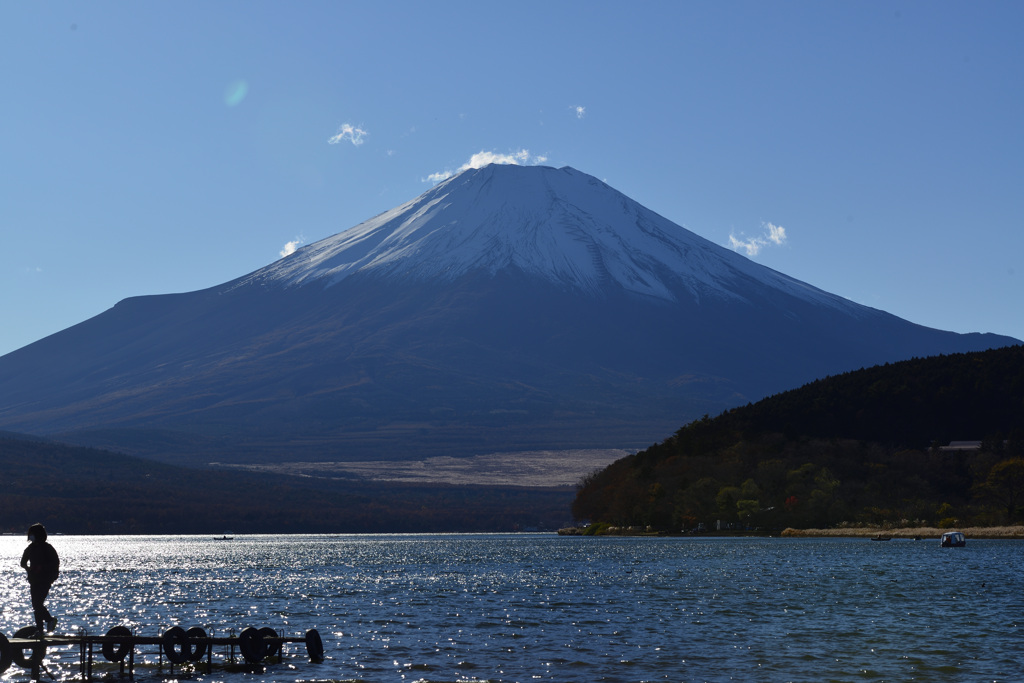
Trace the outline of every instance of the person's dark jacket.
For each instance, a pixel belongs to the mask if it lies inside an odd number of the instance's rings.
[[[40,584],[49,585],[56,581],[59,574],[59,558],[55,549],[46,541],[47,535],[45,529],[42,525],[33,525],[29,530],[29,535],[34,536],[34,541],[25,549],[21,562],[21,566],[27,569],[29,584],[34,585]]]

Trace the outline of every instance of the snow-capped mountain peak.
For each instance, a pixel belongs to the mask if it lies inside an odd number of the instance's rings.
[[[425,279],[454,278],[472,271],[496,272],[511,267],[566,287],[596,295],[615,287],[636,294],[674,302],[683,291],[698,301],[709,294],[728,299],[744,298],[737,283],[753,277],[796,294],[835,305],[843,300],[767,269],[704,239],[649,210],[595,178],[571,168],[527,167],[494,164],[460,173],[406,203],[340,233],[304,247],[248,277],[243,281],[292,286],[326,281],[329,286],[358,272]]]

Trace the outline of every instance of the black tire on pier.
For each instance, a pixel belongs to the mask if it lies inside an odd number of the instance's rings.
[[[188,661],[192,653],[192,648],[185,630],[179,626],[174,626],[166,630],[162,637],[162,649],[170,662],[176,664],[180,664]]]
[[[311,661],[319,663],[323,661],[324,657],[324,649],[321,637],[319,633],[316,629],[310,629],[306,632],[305,641],[307,652]]]
[[[265,657],[267,652],[267,648],[259,629],[252,627],[247,627],[239,633],[239,645],[242,656],[248,662],[253,664],[261,662]]]
[[[131,636],[131,632],[126,626],[115,626],[108,631],[106,635],[109,638],[121,638],[124,640],[103,642],[102,651],[104,658],[111,662],[120,662],[125,659],[133,647]]]
[[[263,639],[264,645],[266,649],[266,658],[274,657],[280,653],[283,644],[278,640],[278,634],[272,627],[264,627],[259,629],[259,633]],[[268,638],[272,640],[267,641]]]
[[[13,662],[13,649],[8,639],[4,634],[0,633],[0,674],[4,673],[9,668]]]
[[[192,646],[190,660],[194,662],[199,662],[206,656],[209,646],[208,642],[206,642],[207,634],[203,628],[197,626],[189,628],[185,633]]]
[[[13,661],[23,668],[27,669],[31,669],[36,665],[42,662],[45,656],[46,648],[46,644],[42,639],[38,639],[38,630],[33,626],[29,626],[18,630],[14,633],[14,638],[37,638],[37,641],[33,644],[21,646],[13,646],[12,651]],[[31,654],[26,657],[25,650],[31,650]]]

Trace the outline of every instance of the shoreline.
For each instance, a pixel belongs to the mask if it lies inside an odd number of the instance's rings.
[[[697,534],[680,534],[661,532],[634,527],[612,527],[588,534],[585,527],[570,527],[559,529],[557,533],[563,536],[593,536],[597,537],[616,536],[638,537],[642,536],[681,537],[754,537],[811,538],[872,538],[876,537],[913,540],[939,540],[944,532],[961,531],[969,539],[1024,540],[1024,524],[1015,526],[942,528],[930,527],[915,527],[887,528],[872,527],[814,528],[804,529],[786,528],[781,533],[775,534],[762,531],[710,531]]]
[[[911,527],[887,529],[875,528],[794,529],[789,527],[781,533],[780,537],[843,537],[872,538],[877,536],[906,539],[938,540],[944,532],[960,531],[969,539],[1024,539],[1024,526],[1001,526],[999,527],[967,527],[944,529],[929,527]]]

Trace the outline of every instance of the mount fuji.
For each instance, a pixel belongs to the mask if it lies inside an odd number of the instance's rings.
[[[926,328],[799,282],[695,235],[593,178],[571,168],[492,166],[461,172],[415,199],[231,282],[202,291],[127,299],[93,318],[0,358],[0,427],[187,464],[304,461],[396,460],[548,449],[637,448],[658,441],[695,417],[758,399],[826,375],[911,357],[978,350],[1019,343],[1016,339],[988,334],[958,334]]]

